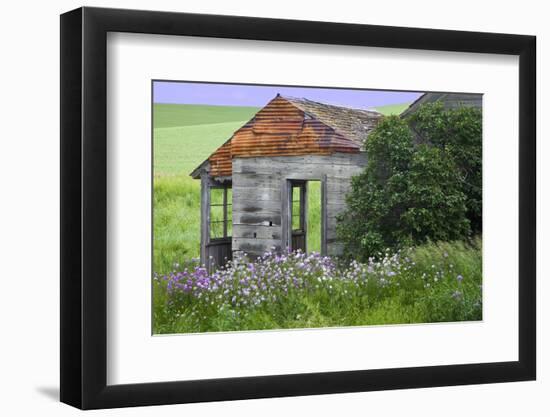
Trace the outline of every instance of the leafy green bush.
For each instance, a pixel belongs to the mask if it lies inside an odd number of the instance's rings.
[[[362,173],[352,179],[352,188],[347,197],[347,210],[339,217],[338,234],[345,246],[345,254],[352,259],[364,260],[388,248],[396,249],[400,247],[421,244],[429,239],[433,241],[447,241],[467,238],[481,231],[481,115],[478,110],[467,108],[445,110],[440,103],[422,106],[420,111],[406,121],[396,116],[385,117],[370,135],[365,145],[369,163]]]
[[[467,216],[474,234],[480,233],[482,229],[482,115],[481,110],[471,107],[461,107],[451,110],[445,110],[440,102],[423,106],[407,120],[417,135],[418,140],[436,147],[445,152],[454,162],[458,170],[459,183],[466,198]]]

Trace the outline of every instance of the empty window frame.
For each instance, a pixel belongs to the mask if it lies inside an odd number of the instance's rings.
[[[231,186],[224,186],[222,187],[210,187],[210,214],[209,218],[210,222],[210,241],[232,238],[232,190]]]
[[[294,232],[305,232],[305,183],[292,183],[291,208],[291,218],[292,216],[291,230]]]

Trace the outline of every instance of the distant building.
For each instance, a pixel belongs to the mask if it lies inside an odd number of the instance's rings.
[[[446,109],[452,109],[461,106],[482,108],[482,94],[464,93],[441,93],[429,92],[422,95],[400,114],[401,117],[406,117],[411,115],[416,112],[421,105],[429,103],[433,103],[437,101],[441,102]]]

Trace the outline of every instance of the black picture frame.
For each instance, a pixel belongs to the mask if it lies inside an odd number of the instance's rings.
[[[61,18],[61,286],[61,401],[82,409],[89,409],[289,396],[533,380],[536,376],[536,287],[535,281],[536,249],[536,148],[535,140],[536,106],[536,38],[531,36],[288,20],[96,8],[85,7],[63,14]],[[519,361],[488,363],[264,376],[107,386],[107,250],[107,110],[106,36],[108,32],[122,32],[345,45],[517,55],[519,59],[519,354]]]

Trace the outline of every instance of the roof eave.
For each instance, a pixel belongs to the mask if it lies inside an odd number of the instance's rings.
[[[193,179],[200,179],[201,177],[202,172],[204,171],[209,161],[210,160],[206,159],[197,167],[189,174]]]
[[[427,94],[428,93],[423,93],[423,94],[410,104],[404,111],[399,114],[399,117],[405,117],[410,113],[412,112],[414,107],[418,105],[418,104]]]

